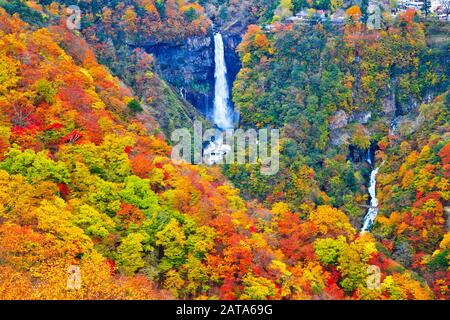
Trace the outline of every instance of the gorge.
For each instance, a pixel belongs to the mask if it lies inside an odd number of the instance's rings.
[[[376,196],[376,176],[378,172],[379,168],[377,167],[371,171],[370,178],[370,184],[368,189],[370,198],[370,206],[363,220],[363,225],[361,229],[361,233],[363,233],[371,230],[372,227],[375,219],[378,213],[378,200]]]

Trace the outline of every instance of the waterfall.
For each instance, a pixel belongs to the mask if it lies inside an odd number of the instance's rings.
[[[399,118],[400,117],[396,117],[391,121],[390,125],[389,132],[390,135],[394,135],[397,129]]]
[[[367,151],[366,159],[367,163],[369,163],[371,166],[372,162],[371,157],[371,153],[370,146]]]
[[[363,225],[361,231],[363,233],[370,230],[378,213],[378,200],[376,197],[376,177],[379,168],[378,167],[374,169],[373,169],[371,173],[370,178],[369,193],[371,201],[370,202],[370,208],[369,208],[367,213],[364,218],[363,223]]]
[[[230,108],[229,97],[229,92],[226,75],[227,71],[224,56],[224,49],[223,40],[221,34],[219,33],[214,35],[215,53],[215,89],[214,104],[213,119],[218,128],[222,130],[233,129],[233,113]]]

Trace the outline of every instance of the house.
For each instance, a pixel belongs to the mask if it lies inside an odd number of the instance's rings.
[[[274,28],[274,26],[272,25],[264,25],[262,29],[264,31],[262,32],[269,33],[273,32]]]
[[[295,16],[291,16],[286,19],[287,22],[292,23],[300,23],[305,21],[306,20],[300,17]]]
[[[342,9],[338,9],[335,13],[331,15],[330,19],[333,24],[344,24],[346,20],[346,14],[344,10]]]
[[[302,20],[307,20],[308,18],[308,13],[305,9],[299,12],[295,15],[296,17]]]
[[[226,154],[231,151],[231,146],[224,144],[220,141],[215,142],[211,141],[208,145],[203,151],[203,157],[206,164],[209,165],[222,162]]]

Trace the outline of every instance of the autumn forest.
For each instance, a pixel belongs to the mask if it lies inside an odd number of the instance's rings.
[[[397,1],[382,1],[381,10],[371,12],[369,0],[0,0],[0,300],[100,299],[261,300],[446,300],[450,299],[450,21],[439,17],[442,7],[401,8]],[[224,129],[217,120],[222,114],[237,129],[279,129],[279,162],[276,175],[261,174],[261,163],[199,164],[172,160],[173,132],[200,122],[206,128]],[[376,28],[370,23],[373,12],[378,12]]]

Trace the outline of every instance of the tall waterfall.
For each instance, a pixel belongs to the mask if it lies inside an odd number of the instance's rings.
[[[371,166],[372,162],[371,157],[371,153],[370,146],[367,151],[366,159],[367,163],[369,163]]]
[[[215,53],[215,85],[214,108],[213,119],[215,124],[222,130],[233,129],[233,113],[230,107],[229,98],[229,92],[226,75],[227,71],[224,56],[224,49],[223,40],[221,35],[222,34],[218,33],[214,35]]]
[[[374,169],[373,169],[370,176],[369,194],[371,199],[370,204],[370,208],[369,208],[367,213],[364,218],[363,223],[363,225],[361,231],[363,233],[370,230],[378,213],[378,200],[376,197],[376,177],[379,168],[378,167]]]

